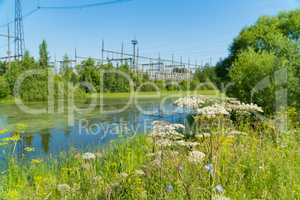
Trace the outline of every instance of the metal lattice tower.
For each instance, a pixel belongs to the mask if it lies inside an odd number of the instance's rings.
[[[18,58],[22,57],[24,53],[25,47],[24,33],[23,22],[22,7],[21,0],[15,0],[15,17],[14,26],[15,46],[15,57]]]

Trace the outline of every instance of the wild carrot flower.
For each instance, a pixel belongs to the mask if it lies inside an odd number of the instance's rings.
[[[63,195],[69,192],[70,192],[71,188],[68,184],[60,184],[57,186],[57,190]]]
[[[202,162],[205,156],[206,155],[202,152],[198,151],[192,151],[191,153],[190,151],[188,158],[189,162],[196,164]]]
[[[142,170],[135,170],[135,175],[140,176],[144,176],[145,174],[146,173]]]
[[[128,174],[124,172],[122,173],[120,173],[120,177],[125,178],[129,177],[128,176]]]
[[[83,154],[82,158],[84,158],[82,159],[88,161],[91,160],[95,160],[96,159],[96,155],[92,153],[88,152],[84,154]]]
[[[222,185],[218,184],[220,185],[216,185],[215,189],[217,191],[215,192],[222,193],[225,191]]]

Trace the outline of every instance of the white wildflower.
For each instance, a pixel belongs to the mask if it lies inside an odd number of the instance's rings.
[[[262,108],[253,103],[249,104],[242,103],[236,100],[232,101],[230,101],[226,103],[226,107],[225,105],[227,111],[232,112],[232,111],[239,112],[250,113],[257,112],[262,113],[264,112]]]
[[[142,170],[135,170],[135,175],[140,176],[145,176],[145,172]]]
[[[182,124],[172,124],[168,122],[162,121],[155,121],[151,124],[153,124],[153,129],[151,134],[150,135],[154,138],[161,138],[175,140],[181,139],[185,136],[181,133],[183,133],[185,128]]]
[[[69,192],[70,192],[71,188],[68,184],[60,184],[57,186],[57,190],[62,194],[65,194]]]
[[[216,192],[221,193],[223,193],[225,191],[222,185],[220,185],[220,184],[215,187]]]
[[[200,143],[194,142],[188,142],[181,140],[176,142],[177,145],[189,148],[193,148],[200,145],[198,144]]]
[[[156,145],[164,147],[168,147],[172,146],[172,141],[171,141],[167,139],[162,139],[157,141],[156,140]]]
[[[207,99],[207,97],[203,96],[190,96],[186,97],[180,98],[174,102],[175,105],[182,108],[196,109],[200,107],[204,104],[205,104],[205,103]]]
[[[129,177],[128,176],[128,174],[124,172],[122,172],[121,174],[120,172],[120,177],[125,178]]]
[[[192,151],[191,153],[190,151],[188,158],[189,162],[196,164],[202,162],[205,157],[205,154],[203,152],[197,151]]]
[[[215,105],[209,106],[203,108],[197,109],[197,113],[200,115],[206,116],[210,118],[211,118],[222,115],[229,115],[229,113],[223,106],[216,104]]]
[[[84,153],[82,157],[83,159],[88,161],[91,160],[95,160],[96,159],[96,155],[92,153],[88,152],[86,153]]]

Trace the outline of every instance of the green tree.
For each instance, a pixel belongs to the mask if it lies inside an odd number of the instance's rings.
[[[82,84],[84,82],[89,84],[92,85],[94,90],[98,91],[99,93],[100,87],[100,73],[98,69],[94,60],[90,58],[89,59],[82,61],[82,63],[76,67],[79,75],[79,80]],[[91,88],[86,85],[84,88],[86,91],[87,92],[92,92],[91,90],[92,88]]]
[[[232,81],[233,81],[234,85],[231,89],[231,93],[236,97],[245,102],[249,102],[253,101],[261,106],[263,106],[267,112],[272,112],[274,108],[273,106],[276,101],[276,92],[283,88],[287,89],[292,90],[295,84],[295,79],[294,74],[292,71],[293,66],[289,63],[287,59],[283,57],[277,57],[275,53],[265,52],[267,51],[257,52],[253,48],[249,48],[248,50],[241,53],[233,64],[229,74]],[[275,78],[275,73],[283,69],[287,71],[288,77],[288,82],[279,85],[275,84],[278,79],[285,78],[283,73],[283,77],[279,77]],[[289,93],[289,99],[292,103],[295,99],[293,93]],[[253,90],[253,95],[250,94]]]
[[[48,48],[47,44],[45,40],[43,40],[39,47],[39,64],[41,68],[48,68],[49,66],[49,57]]]
[[[74,72],[73,69],[70,64],[71,64],[71,62],[68,56],[69,55],[65,55],[63,58],[62,67],[61,65],[60,73],[63,79],[64,80],[68,82],[72,82],[73,84],[77,83],[77,76]]]

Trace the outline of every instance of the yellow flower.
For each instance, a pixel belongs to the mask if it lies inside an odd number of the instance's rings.
[[[42,163],[42,160],[37,159],[33,159],[31,162],[31,163],[36,165]]]
[[[7,199],[10,200],[20,200],[21,198],[21,197],[20,193],[15,190],[11,190],[13,191],[8,191],[7,195]]]
[[[23,151],[29,152],[33,152],[35,149],[32,147],[27,147],[23,149],[25,150]]]

